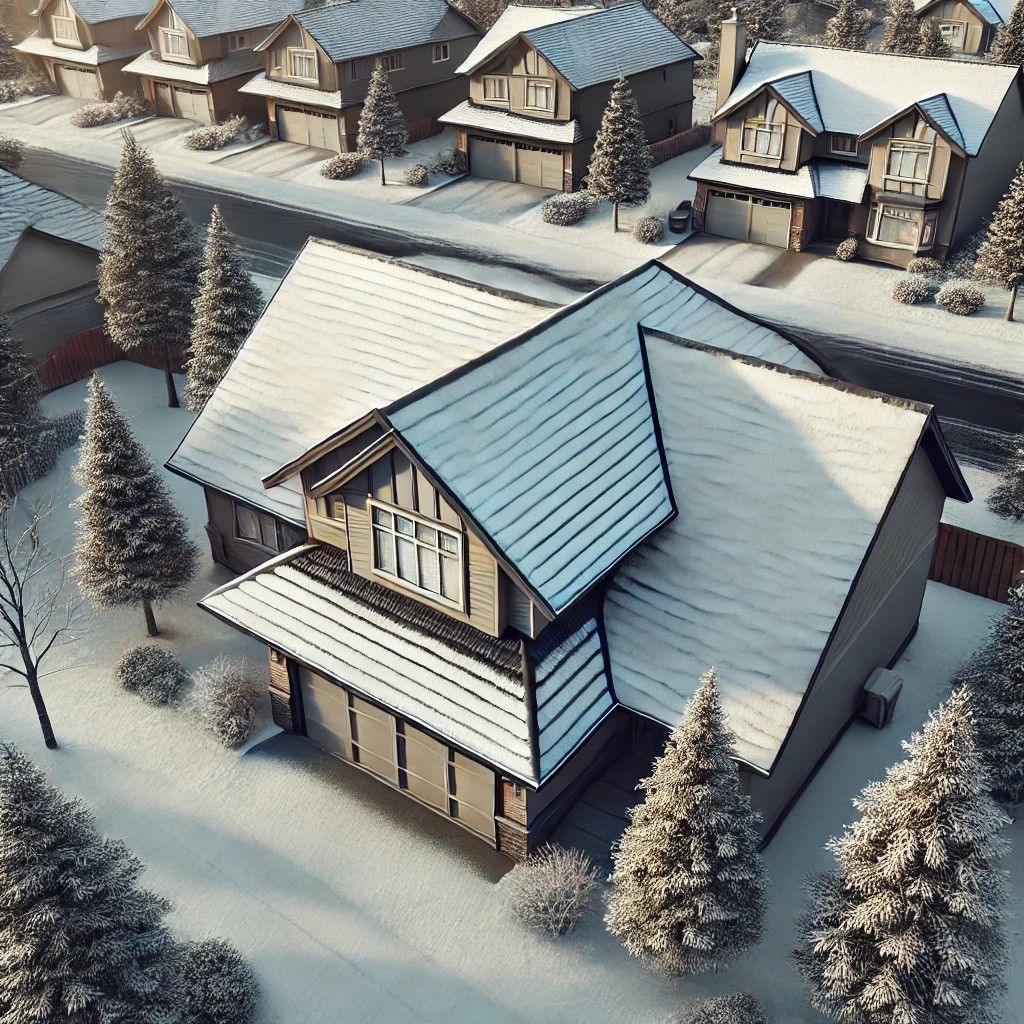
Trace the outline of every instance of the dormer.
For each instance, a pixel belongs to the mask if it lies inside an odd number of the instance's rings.
[[[92,45],[92,38],[89,26],[79,15],[69,0],[51,0],[38,8],[39,28],[38,33],[41,38],[50,38],[55,45],[83,50]]]
[[[159,0],[155,7],[138,25],[138,29],[146,31],[149,39],[151,49],[161,60],[173,63],[198,65],[203,62],[200,43],[196,34],[183,18],[167,0]]]
[[[293,16],[289,16],[265,39],[254,48],[266,57],[266,74],[269,79],[312,88],[327,89],[333,91],[340,88],[339,78],[336,67],[328,54],[307,29]]]
[[[476,105],[493,107],[526,117],[567,121],[572,117],[572,91],[569,84],[540,52],[523,37],[519,36],[502,51],[473,72],[470,78],[470,98]]]

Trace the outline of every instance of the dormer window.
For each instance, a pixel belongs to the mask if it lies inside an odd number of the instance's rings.
[[[59,15],[53,15],[50,20],[51,24],[52,37],[55,42],[79,44],[76,20],[73,16]]]
[[[785,126],[780,106],[777,100],[770,99],[767,105],[766,114],[762,117],[747,118],[743,123],[741,146],[741,154],[762,157],[781,157]]]
[[[858,146],[857,137],[851,135],[832,133],[829,137],[829,151],[833,154],[845,156],[856,156],[858,151]]]
[[[486,102],[508,104],[508,79],[504,76],[484,76],[482,81],[483,89],[483,97]]]
[[[526,108],[548,111],[553,110],[553,103],[554,91],[552,81],[532,79],[527,81],[526,94]]]
[[[305,81],[318,82],[316,52],[310,49],[294,48],[289,48],[287,52],[287,68],[289,77]]]
[[[170,25],[160,27],[159,35],[161,52],[162,57],[173,60],[189,60],[190,56],[187,36],[183,22],[173,10],[168,9]]]

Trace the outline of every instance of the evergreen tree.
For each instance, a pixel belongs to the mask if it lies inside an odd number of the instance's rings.
[[[1018,289],[1024,282],[1024,161],[1018,167],[1006,193],[1000,201],[990,221],[974,267],[974,275],[983,280],[987,280],[1009,289],[1009,298],[1005,320],[1014,321],[1014,310]]]
[[[865,50],[870,23],[870,11],[858,5],[858,0],[840,0],[837,12],[826,24],[823,39],[823,44],[830,47]]]
[[[749,0],[742,6],[742,14],[747,27],[747,38],[749,46],[761,40],[780,41],[785,38],[785,13],[787,0]]]
[[[90,382],[86,428],[75,478],[84,490],[77,503],[84,513],[78,523],[74,576],[83,594],[102,608],[141,602],[150,636],[159,635],[151,603],[164,600],[187,585],[196,576],[198,549],[189,537],[187,522],[175,507],[150,458],[133,435],[101,381],[94,375]]]
[[[0,311],[0,465],[9,469],[18,463],[27,460],[43,427],[43,419],[38,403],[42,395],[42,386],[29,359],[15,336],[8,316]]]
[[[1003,466],[996,484],[988,496],[987,503],[991,511],[1004,518],[1017,520],[1024,519],[1024,435],[1016,435],[1012,448]]]
[[[14,38],[8,26],[4,21],[0,19],[0,80],[7,80],[18,77],[22,73],[23,69],[14,50]]]
[[[132,134],[125,130],[121,161],[108,195],[106,210],[106,243],[100,258],[98,279],[100,300],[105,306],[105,327],[112,341],[127,353],[143,350],[158,352],[163,358],[169,405],[177,408],[178,402],[171,366],[171,348],[187,340],[201,259],[201,249],[189,218],[157,169],[149,153],[139,145]]]
[[[718,970],[734,960],[759,939],[764,908],[764,878],[759,856],[758,816],[740,791],[738,771],[730,756],[734,737],[725,724],[717,690],[714,669],[703,676],[682,721],[667,741],[665,752],[654,764],[651,776],[640,783],[647,796],[633,811],[614,860],[606,923],[609,930],[620,937],[628,951],[669,976]]]
[[[934,18],[927,18],[920,23],[920,55],[937,58],[949,58],[953,56],[953,51],[942,35],[938,19]]]
[[[1009,820],[988,795],[988,779],[975,742],[968,691],[960,689],[905,746],[910,756],[888,770],[885,780],[867,786],[855,804],[862,817],[829,843],[839,869],[816,878],[809,889],[809,909],[801,922],[797,966],[811,990],[813,1004],[832,1019],[847,1024],[992,1024],[996,1019],[989,1006],[1001,983],[1005,960],[1002,927],[1005,898],[1002,876],[994,864],[1008,847],[1001,833]]]
[[[884,53],[913,55],[920,53],[921,43],[921,34],[915,13],[913,0],[890,0],[889,13],[883,22],[883,35],[880,48]]]
[[[678,35],[687,40],[697,34],[704,35],[708,30],[708,19],[713,16],[714,4],[709,0],[648,0],[648,4],[659,19]]]
[[[1009,21],[999,28],[989,58],[992,62],[1015,65],[1024,64],[1024,0],[1017,0],[1012,9]]]
[[[507,7],[509,0],[459,0],[458,7],[473,21],[485,30],[490,29]]]
[[[170,909],[166,900],[136,886],[144,867],[123,843],[100,836],[92,816],[80,802],[63,797],[20,752],[4,744],[0,748],[0,1024],[172,1024],[179,1019],[180,986],[174,959],[174,944],[163,920]]]
[[[613,88],[602,118],[588,170],[586,186],[589,192],[595,199],[608,200],[613,204],[613,230],[618,231],[619,204],[638,205],[644,203],[650,195],[650,172],[651,162],[645,130],[633,95],[625,76],[620,76]]]
[[[408,139],[408,131],[405,119],[393,90],[388,73],[382,59],[378,58],[371,76],[363,106],[359,119],[357,141],[358,150],[369,158],[378,160],[380,165],[381,186],[386,184],[384,159],[405,155]]]
[[[229,230],[216,204],[208,227],[203,269],[199,277],[199,294],[194,304],[195,316],[190,342],[185,396],[187,406],[194,411],[200,411],[222,378],[232,360],[262,311],[263,304],[261,292],[243,265],[234,237]]]
[[[20,140],[3,136],[0,136],[0,169],[15,174],[20,170],[24,159],[24,148]]]

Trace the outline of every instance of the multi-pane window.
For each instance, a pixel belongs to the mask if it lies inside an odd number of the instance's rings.
[[[228,47],[229,51],[237,51],[246,48],[247,42],[247,36],[243,33],[234,33],[228,35]]]
[[[526,107],[542,110],[551,110],[553,103],[553,87],[551,82],[543,80],[528,80],[526,91]]]
[[[447,62],[450,58],[450,47],[448,43],[433,45],[432,58],[433,63]]]
[[[886,168],[883,177],[883,189],[892,192],[906,192],[923,196],[928,180],[933,147],[930,143],[904,139],[890,140],[886,161]]]
[[[508,103],[508,78],[501,76],[483,76],[483,95],[485,100],[495,102]]]
[[[310,81],[317,81],[317,66],[316,53],[312,50],[295,48],[288,51],[288,69],[290,77]]]
[[[188,41],[185,32],[175,29],[161,28],[160,33],[162,54],[169,57],[188,58],[189,54]]]
[[[945,42],[953,49],[963,49],[965,23],[956,21],[944,21],[939,24],[940,33]]]
[[[785,126],[784,121],[777,120],[780,110],[778,102],[773,99],[768,102],[765,116],[746,119],[743,124],[741,146],[741,152],[758,156],[777,157],[781,155]]]
[[[383,55],[383,60],[385,68],[388,72],[396,72],[404,69],[404,56],[400,53],[392,53]]]
[[[883,204],[878,204],[871,209],[868,222],[868,238],[889,246],[914,249],[918,246],[921,228],[921,213],[917,210]]]
[[[75,18],[62,15],[55,15],[51,17],[51,26],[53,39],[58,42],[65,42],[78,43],[79,40]]]
[[[850,135],[832,133],[830,136],[829,147],[831,153],[846,155],[856,155],[858,150],[857,137]]]
[[[235,538],[263,547],[270,551],[278,551],[282,549],[281,540],[278,535],[277,522],[272,516],[241,504],[235,504]]]
[[[452,605],[461,606],[461,535],[420,518],[372,503],[373,559],[375,571]]]

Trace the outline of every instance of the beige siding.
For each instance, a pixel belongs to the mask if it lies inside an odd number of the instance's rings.
[[[38,34],[44,38],[53,38],[53,17],[73,19],[78,41],[77,47],[84,49],[89,48],[94,42],[90,27],[78,14],[69,0],[54,0],[40,11]],[[60,45],[68,46],[71,51],[76,48],[76,44],[62,39]]]
[[[163,59],[167,60],[170,65],[181,63],[197,65],[201,63],[201,50],[199,41],[192,30],[179,18],[179,23],[186,36],[189,54],[187,58],[182,57],[171,60],[162,51],[160,29],[175,27],[172,9],[169,4],[164,3],[160,10],[147,26],[147,30],[151,49]]]
[[[804,132],[799,122],[783,105],[779,103],[777,116],[785,124],[782,150],[778,157],[753,155],[742,151],[742,137],[744,122],[751,118],[765,117],[770,97],[767,91],[763,91],[747,104],[726,119],[724,150],[724,158],[729,161],[786,171],[796,171],[801,164],[801,138]]]
[[[882,192],[889,144],[893,139],[913,139],[917,118],[916,114],[912,113],[884,129],[871,139],[868,179],[868,185]],[[938,200],[943,198],[952,155],[949,145],[940,135],[935,138],[925,197],[930,200]]]
[[[272,79],[310,86],[312,84],[303,79],[297,79],[290,76],[287,55],[289,49],[314,50],[317,54],[318,87],[326,91],[335,91],[339,89],[338,71],[325,52],[306,30],[296,23],[292,22],[273,43],[267,52],[267,75]]]
[[[476,104],[491,106],[532,118],[568,121],[572,116],[571,90],[568,84],[548,62],[532,47],[521,41],[471,75],[470,97]],[[527,107],[527,82],[533,79],[550,83],[556,92],[550,112]],[[485,99],[483,79],[491,76],[502,76],[508,80],[508,103],[493,102]]]
[[[945,1],[930,8],[922,15],[922,19],[935,19],[943,23],[957,24],[961,26],[963,45],[953,48],[967,54],[978,54],[988,47],[989,39],[988,25],[980,19],[977,14],[966,5],[958,0],[943,0]]]

